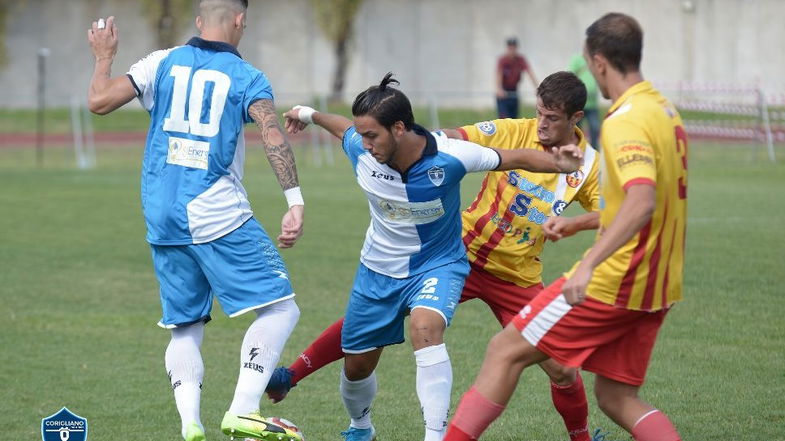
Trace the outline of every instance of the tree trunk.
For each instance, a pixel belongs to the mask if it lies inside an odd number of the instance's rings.
[[[348,49],[350,32],[344,32],[335,43],[335,55],[336,63],[333,80],[330,101],[341,101],[343,98],[346,70],[348,63]]]
[[[172,7],[171,0],[161,0],[161,15],[158,24],[158,44],[160,49],[169,48],[175,46],[174,18],[172,15]]]

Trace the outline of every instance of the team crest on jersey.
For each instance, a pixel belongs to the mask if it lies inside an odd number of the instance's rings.
[[[495,124],[491,121],[487,121],[483,122],[477,123],[474,125],[482,132],[487,135],[492,135],[496,133],[496,128]]]
[[[443,183],[445,175],[445,171],[442,167],[435,166],[429,169],[427,173],[428,177],[433,184],[438,187]]]
[[[583,181],[585,177],[583,172],[580,170],[576,170],[576,171],[565,175],[566,183],[572,188],[577,188]]]

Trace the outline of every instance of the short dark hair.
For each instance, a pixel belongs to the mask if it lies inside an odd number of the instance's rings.
[[[509,46],[516,46],[518,45],[518,41],[516,37],[511,37],[506,40],[506,44]]]
[[[236,10],[240,12],[246,11],[248,8],[248,0],[223,0],[225,6],[227,2]],[[200,0],[199,5],[200,11],[204,7],[211,3],[222,3],[211,0]],[[215,7],[220,5],[210,5]]]
[[[637,72],[640,67],[643,39],[643,32],[639,24],[633,17],[620,13],[608,13],[589,26],[586,31],[586,45],[589,55],[602,54],[614,68],[623,74],[630,72]]]
[[[587,91],[585,85],[574,73],[565,71],[559,71],[548,76],[540,83],[537,89],[537,95],[542,101],[544,107],[550,110],[563,110],[569,118],[578,111],[583,110],[587,100]]]
[[[355,117],[368,115],[373,117],[383,126],[389,130],[397,121],[402,121],[407,131],[412,129],[414,122],[414,118],[412,108],[409,99],[399,90],[389,86],[391,84],[400,84],[398,81],[392,78],[392,72],[388,72],[384,77],[378,86],[372,86],[362,92],[356,97],[352,106],[352,113]]]

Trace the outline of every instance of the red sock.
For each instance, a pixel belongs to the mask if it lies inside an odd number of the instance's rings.
[[[475,441],[476,439],[471,437],[453,424],[449,424],[446,434],[442,441]]]
[[[499,417],[504,410],[505,406],[493,402],[484,397],[472,386],[463,396],[458,406],[453,419],[448,428],[444,441],[466,441],[479,439],[480,436],[493,421]]]
[[[575,383],[565,386],[561,386],[551,382],[551,394],[554,406],[563,418],[566,427],[571,441],[590,441],[588,429],[588,410],[587,399],[582,378],[578,371]]]
[[[341,345],[341,332],[344,318],[341,318],[326,329],[304,350],[293,364],[288,368],[294,371],[292,378],[292,385],[296,385],[301,380],[323,367],[344,357]]]
[[[682,441],[676,429],[666,415],[656,409],[654,409],[639,419],[632,428],[632,432],[633,438],[637,441]]]

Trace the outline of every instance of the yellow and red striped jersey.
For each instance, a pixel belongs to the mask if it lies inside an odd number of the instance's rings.
[[[632,310],[656,311],[682,299],[682,278],[686,225],[687,139],[680,116],[671,103],[645,80],[630,88],[614,103],[602,125],[601,136],[602,154],[600,175],[601,211],[599,237],[615,218],[630,186],[638,184],[656,185],[656,208],[649,222],[629,241],[596,267],[587,290],[587,295],[605,303]]]
[[[576,127],[580,147],[584,152],[585,158],[584,165],[576,172],[567,174],[537,173],[520,170],[487,173],[476,199],[462,214],[463,228],[463,238],[469,261],[476,267],[482,268],[498,278],[526,287],[541,283],[542,266],[539,256],[543,247],[542,225],[549,216],[560,215],[570,202],[577,199],[588,212],[599,210],[598,173],[599,154],[589,147],[582,132]],[[465,139],[475,143],[500,149],[529,148],[539,150],[545,150],[537,135],[537,119],[500,119],[463,127],[459,129]]]

